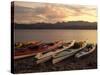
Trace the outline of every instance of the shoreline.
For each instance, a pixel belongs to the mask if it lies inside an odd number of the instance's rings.
[[[14,73],[30,73],[43,72],[47,72],[58,71],[62,71],[77,70],[92,69],[97,69],[97,47],[94,52],[90,54],[79,59],[74,58],[74,56],[68,58],[56,64],[52,64],[50,60],[47,62],[36,65],[33,61],[34,61],[33,58],[34,57],[29,57],[17,60],[14,61]]]

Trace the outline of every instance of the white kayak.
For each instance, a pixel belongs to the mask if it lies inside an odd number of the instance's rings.
[[[51,56],[47,57],[41,59],[39,59],[35,62],[38,64],[43,63],[51,59]]]
[[[52,55],[56,55],[55,54],[60,52],[66,50],[74,45],[75,41],[74,39],[73,41],[69,42],[66,43],[65,41],[63,45],[61,46],[64,46],[59,49],[55,50],[45,53],[39,53],[34,57],[39,60],[36,61],[37,64],[45,62],[49,60],[54,56]]]
[[[74,45],[75,41],[74,39],[73,41],[69,42],[64,42],[64,43],[60,49],[49,51],[51,52],[43,53],[39,53],[35,56],[37,59],[41,59],[47,57],[49,57],[50,55],[50,57],[54,55],[55,55],[55,54],[68,49]]]
[[[89,44],[85,47],[87,48],[85,48],[79,52],[75,54],[75,57],[78,58],[82,57],[91,53],[94,51],[95,51],[96,47],[96,46],[97,45]]]
[[[81,44],[79,48],[74,49],[74,47],[67,50],[61,52],[53,56],[52,64],[53,63],[54,64],[59,62],[73,55],[79,51],[85,48],[87,44],[85,40],[84,42],[81,42]]]

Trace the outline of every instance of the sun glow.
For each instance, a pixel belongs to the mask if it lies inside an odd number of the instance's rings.
[[[16,2],[15,5],[15,22],[20,23],[38,23],[42,22],[49,23],[64,22],[73,21],[81,21],[96,22],[97,20],[96,7],[94,6],[89,6],[73,5],[69,5],[55,4],[51,4],[47,3],[49,4],[41,3],[30,3],[32,4],[25,2],[23,2],[19,3],[21,2]]]

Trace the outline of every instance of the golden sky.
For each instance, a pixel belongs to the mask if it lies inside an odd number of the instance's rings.
[[[95,22],[98,20],[96,19],[97,17],[96,7],[95,6],[91,6],[87,5],[86,6],[78,5],[73,5],[57,4],[41,3],[25,2],[16,2],[14,3],[15,7],[14,12],[15,13],[14,17],[14,21],[17,23],[36,23],[40,22],[51,23],[61,22],[76,21],[84,21]]]

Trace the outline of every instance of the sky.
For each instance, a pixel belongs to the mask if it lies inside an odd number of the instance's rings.
[[[14,2],[14,22],[17,23],[26,23],[24,24],[28,23],[26,24],[35,23],[42,23],[40,22],[49,23],[63,22],[74,21],[81,21],[96,22],[97,20],[97,12],[96,8],[97,10],[96,6],[82,5],[75,5],[59,4],[44,3],[28,2]]]

